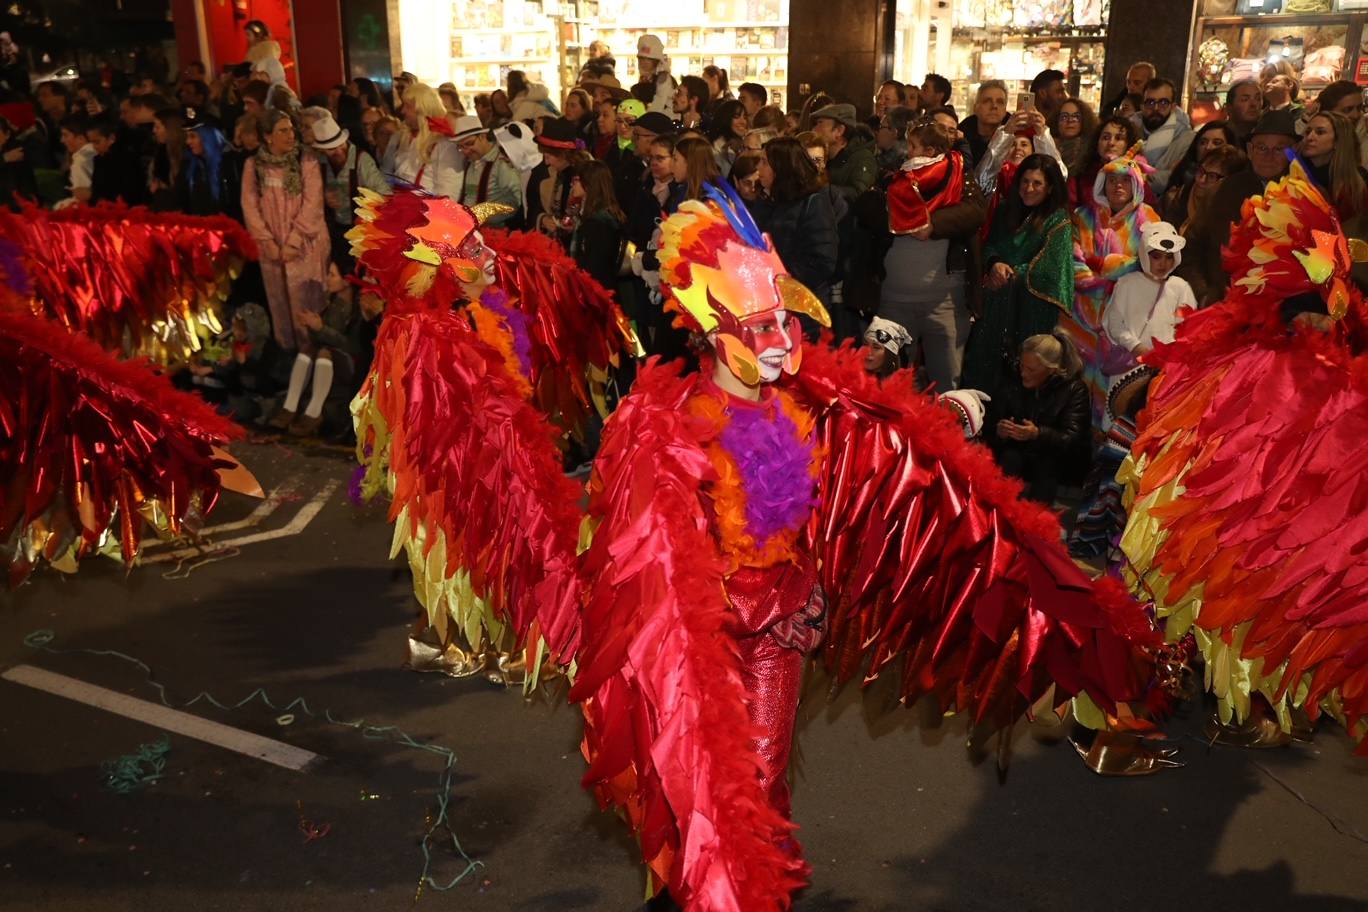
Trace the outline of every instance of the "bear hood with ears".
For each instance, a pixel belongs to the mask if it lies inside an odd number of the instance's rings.
[[[1174,254],[1174,271],[1182,263],[1182,251],[1187,241],[1172,224],[1161,221],[1148,223],[1141,228],[1141,249],[1139,258],[1142,270],[1148,275],[1152,275],[1148,253],[1153,250],[1163,250]]]

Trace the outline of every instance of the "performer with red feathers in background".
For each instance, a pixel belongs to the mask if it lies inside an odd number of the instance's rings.
[[[1224,301],[1186,316],[1171,342],[1142,357],[1143,366],[1120,381],[1148,399],[1130,455],[1117,477],[1128,486],[1129,521],[1122,540],[1126,574],[1137,595],[1153,602],[1170,641],[1193,637],[1206,662],[1206,685],[1218,699],[1218,714],[1208,731],[1215,739],[1248,746],[1281,745],[1324,712],[1344,723],[1362,756],[1368,753],[1368,476],[1368,305],[1349,275],[1354,263],[1368,259],[1368,246],[1347,242],[1333,208],[1295,159],[1287,176],[1244,204],[1242,222],[1233,229],[1224,264],[1232,279]]]
[[[485,458],[528,467],[536,490],[569,494],[559,464],[536,462],[571,436],[582,439],[592,411],[607,412],[607,390],[613,368],[640,349],[629,324],[611,297],[544,235],[481,229],[485,219],[508,208],[493,204],[464,205],[417,190],[401,190],[388,197],[363,190],[355,226],[348,235],[361,272],[387,301],[372,368],[353,404],[364,498],[387,490],[396,531],[391,557],[407,552],[418,598],[425,610],[409,640],[409,666],[460,677],[484,673],[495,683],[523,683],[523,663],[503,620],[492,614],[477,579],[455,569],[446,556],[461,543],[450,541],[441,521],[445,509],[456,509],[427,486],[441,481],[438,473],[486,447],[501,445],[502,451],[486,450]],[[516,422],[539,422],[539,445],[522,449]],[[472,494],[466,509],[477,512],[492,494]],[[482,464],[469,461],[461,466],[479,473]]]
[[[41,562],[70,573],[85,556],[103,553],[132,565],[148,532],[168,538],[194,533],[225,488],[261,496],[260,486],[222,447],[242,432],[196,397],[178,391],[145,360],[120,360],[120,355],[149,355],[164,365],[197,350],[206,335],[218,330],[217,309],[245,260],[256,255],[251,239],[232,221],[150,213],[144,209],[106,206],[51,213],[29,207],[19,215],[0,210],[0,517],[0,561],[11,587],[21,584]]]
[[[527,650],[529,673],[549,664],[565,670],[585,717],[586,786],[624,815],[638,837],[655,902],[701,912],[787,909],[807,874],[788,814],[787,768],[804,659],[824,641],[823,658],[838,682],[863,672],[867,681],[901,659],[900,694],[909,703],[929,694],[943,710],[967,712],[981,734],[1004,730],[1037,703],[1066,708],[1072,697],[1091,717],[1115,714],[1120,702],[1147,698],[1158,639],[1146,614],[1113,583],[1094,584],[1066,558],[1055,518],[1019,497],[982,449],[968,444],[955,413],[904,384],[882,384],[863,370],[860,352],[803,345],[793,325],[800,312],[827,324],[821,303],[790,275],[730,190],[713,186],[706,201],[688,201],[663,225],[662,282],[678,322],[708,343],[699,373],[651,361],[607,423],[582,510],[583,489],[560,472],[561,433],[535,399],[535,390],[556,363],[538,359],[554,338],[529,333],[530,384],[463,303],[489,294],[478,218],[449,203],[401,193],[372,207],[354,238],[364,264],[369,235],[394,269],[383,283],[393,295],[372,374],[353,408],[370,489],[392,489],[396,548],[407,547],[419,594],[445,640],[498,633]],[[1161,755],[1135,752],[1135,770],[1165,765]],[[557,311],[536,301],[536,327]]]

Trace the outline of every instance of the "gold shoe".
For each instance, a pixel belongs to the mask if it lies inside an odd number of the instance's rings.
[[[1069,739],[1089,769],[1102,776],[1133,776],[1154,774],[1163,769],[1184,767],[1183,763],[1173,759],[1178,753],[1178,748],[1155,747],[1137,734],[1124,732],[1098,731],[1090,746],[1086,748],[1073,738]]]
[[[1281,728],[1276,718],[1270,715],[1257,713],[1236,724],[1224,724],[1213,714],[1204,725],[1204,735],[1214,744],[1251,749],[1262,749],[1284,747],[1294,741],[1294,734]],[[1310,740],[1307,735],[1299,740]]]
[[[488,665],[485,654],[471,650],[465,650],[453,644],[443,647],[427,642],[419,636],[409,636],[408,641],[408,650],[405,664],[412,670],[422,672],[436,672],[457,678],[469,677],[483,673]]]

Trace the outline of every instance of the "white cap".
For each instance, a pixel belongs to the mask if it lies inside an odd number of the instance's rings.
[[[659,37],[652,34],[645,34],[637,41],[637,56],[663,62],[665,56],[663,43]]]

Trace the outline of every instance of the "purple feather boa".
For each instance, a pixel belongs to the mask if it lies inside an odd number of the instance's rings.
[[[746,496],[745,510],[747,530],[761,548],[776,533],[799,528],[808,518],[818,502],[810,473],[814,449],[814,441],[800,439],[795,424],[779,407],[777,396],[761,408],[726,408],[730,421],[717,439],[738,466]]]
[[[32,284],[22,261],[20,248],[12,242],[4,239],[0,239],[0,276],[14,293],[22,297],[29,297],[33,291]]]
[[[531,382],[532,374],[531,342],[530,337],[530,322],[526,314],[510,304],[508,296],[503,290],[491,287],[481,295],[481,304],[502,318],[508,327],[513,343],[513,349],[517,357],[523,376]]]

